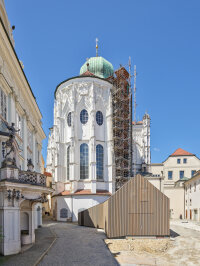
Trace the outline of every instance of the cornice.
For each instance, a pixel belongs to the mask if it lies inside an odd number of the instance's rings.
[[[97,77],[87,76],[76,76],[65,80],[59,84],[58,84],[54,93],[55,100],[56,98],[57,90],[60,89],[61,89],[65,86],[74,85],[80,83],[81,85],[81,79],[83,80],[82,83],[83,83],[85,87],[86,85],[84,84],[89,83],[92,85],[92,84],[99,83],[101,82],[105,84],[109,84],[109,86],[113,86],[112,83],[105,79]],[[106,86],[100,85],[106,88]],[[69,83],[69,84],[66,83],[70,82]],[[101,84],[97,84],[99,85]]]

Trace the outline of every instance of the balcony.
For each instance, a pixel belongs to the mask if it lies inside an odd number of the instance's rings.
[[[18,181],[22,183],[30,184],[35,185],[46,186],[46,176],[42,174],[36,172],[26,171],[19,171],[19,176]]]

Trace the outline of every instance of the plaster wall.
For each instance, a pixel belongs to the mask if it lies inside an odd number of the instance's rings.
[[[187,219],[190,219],[190,210],[191,212],[192,220],[199,221],[200,221],[200,176],[196,177],[198,178],[194,178],[187,182],[185,186],[185,210],[187,210]],[[185,213],[186,215],[186,212]]]
[[[83,195],[79,196],[64,196],[54,197],[54,207],[55,205],[55,201],[57,201],[57,220],[60,221],[65,221],[68,219],[66,218],[61,218],[60,215],[60,211],[62,208],[66,208],[68,211],[68,218],[73,217],[72,221],[74,222],[78,220],[78,212],[87,209],[96,205],[103,202],[109,198],[109,196],[88,195],[87,195]]]
[[[172,156],[174,157],[169,157],[164,163],[164,167],[163,167],[165,179],[166,182],[168,179],[168,171],[173,171],[173,181],[178,181],[180,178],[180,171],[184,171],[184,177],[190,178],[192,177],[191,173],[192,169],[196,171],[200,169],[200,160],[195,156]],[[183,159],[187,159],[187,163],[183,164]],[[177,159],[180,159],[180,164],[177,163]]]
[[[150,168],[150,172],[154,175],[161,176],[163,175],[163,164],[151,164]]]
[[[182,215],[182,219],[184,219],[184,187],[180,187],[176,188],[172,187],[174,188],[166,188],[164,189],[164,193],[170,200],[170,218],[173,219],[180,219],[181,214]]]
[[[147,176],[148,181],[153,185],[159,190],[162,192],[163,192],[163,179],[157,178],[148,178]]]
[[[19,253],[21,249],[20,230],[20,215],[19,208],[15,207],[16,208],[10,207],[5,207],[0,209],[0,225],[2,229],[2,235],[4,236],[3,241],[0,241],[0,250],[1,254],[8,255],[15,254]]]
[[[147,114],[145,114],[142,121],[134,123],[132,126],[133,149],[133,155],[132,153],[133,163],[133,172],[135,168],[136,169],[136,173],[140,173],[145,169],[142,169],[142,165],[145,164],[146,166],[145,172],[149,172],[149,166],[151,162],[150,143],[150,116]]]
[[[191,174],[192,170],[198,171],[200,168],[200,160],[195,156],[169,156],[162,164],[162,165],[157,164],[152,164],[151,166],[151,170],[152,174],[157,175],[162,175],[163,172],[164,179],[165,181],[173,184],[180,179],[180,171],[184,171],[184,177],[189,178],[191,178]],[[172,171],[173,173],[172,180],[168,180],[168,171]],[[183,159],[187,159],[187,163],[183,163]],[[177,163],[177,159],[180,159],[180,164]]]

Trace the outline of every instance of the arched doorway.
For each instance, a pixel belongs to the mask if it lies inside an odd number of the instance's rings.
[[[21,211],[20,216],[20,222],[21,238],[21,245],[24,245],[28,243],[26,242],[29,242],[29,215],[27,212]]]

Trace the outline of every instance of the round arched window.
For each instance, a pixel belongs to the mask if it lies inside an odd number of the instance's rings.
[[[88,114],[87,110],[83,109],[80,114],[80,120],[82,124],[86,124],[88,120]]]
[[[67,123],[70,128],[71,125],[71,112],[69,112],[67,118]]]
[[[101,111],[97,111],[96,114],[96,121],[99,126],[103,124],[103,115]]]

